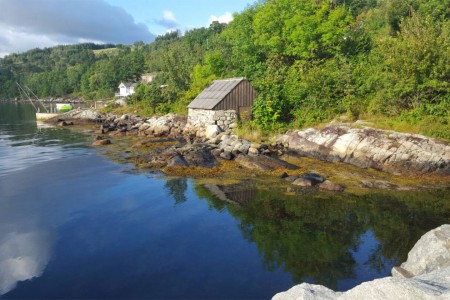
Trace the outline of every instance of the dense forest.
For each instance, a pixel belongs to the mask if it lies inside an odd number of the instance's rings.
[[[148,45],[138,41],[133,46],[84,44],[32,50],[22,54],[11,54],[0,60],[0,98],[18,97],[15,81],[28,85],[39,97],[62,96],[81,96],[88,100],[112,97],[120,81],[138,81],[141,75],[147,73],[158,74],[152,84],[140,85],[130,102],[136,104],[146,104],[159,114],[173,111],[182,112],[190,101],[215,78],[246,76],[260,93],[253,109],[254,120],[246,125],[266,131],[305,126],[330,120],[343,115],[348,119],[365,118],[379,118],[410,127],[419,124],[423,133],[450,140],[450,0],[260,0],[242,12],[234,15],[234,20],[227,25],[214,22],[207,28],[194,29],[184,33],[172,32],[158,38]]]

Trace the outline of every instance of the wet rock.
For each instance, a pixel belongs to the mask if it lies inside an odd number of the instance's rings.
[[[105,139],[101,138],[102,139],[97,139],[93,142],[92,146],[100,146],[107,145],[111,144],[111,141],[109,139]]]
[[[298,167],[282,160],[275,158],[261,155],[255,156],[240,155],[235,159],[239,164],[247,168],[252,169],[263,171],[269,171],[278,169],[282,169],[295,170],[299,169]]]
[[[278,177],[281,179],[285,179],[289,177],[289,175],[285,172],[284,172]]]
[[[219,164],[214,156],[211,151],[212,150],[209,145],[201,144],[195,144],[178,150],[179,153],[183,158],[189,166],[193,166],[209,168],[211,167],[218,166]]]
[[[345,190],[345,187],[339,184],[337,184],[328,180],[323,181],[325,182],[319,184],[319,188],[325,190],[331,191],[342,192]]]
[[[314,185],[322,183],[325,181],[325,178],[322,176],[316,173],[304,173],[306,174],[302,174],[301,177],[312,182],[313,184]]]
[[[180,155],[176,155],[171,159],[167,165],[169,167],[189,167],[189,165],[184,158]]]
[[[71,122],[62,121],[58,123],[57,126],[59,127],[63,127],[75,125],[73,124],[75,123]]]

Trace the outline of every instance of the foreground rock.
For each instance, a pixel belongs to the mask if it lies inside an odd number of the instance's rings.
[[[354,299],[371,299],[375,300],[382,299],[394,300],[409,299],[450,299],[450,225],[444,225],[427,233],[420,239],[409,253],[407,262],[403,263],[400,272],[398,267],[393,269],[393,273],[396,277],[388,277],[364,283],[346,292],[335,292],[323,286],[304,283],[296,286],[285,292],[276,294],[272,299],[279,300],[292,300],[337,299],[341,300]]]
[[[394,267],[391,274],[395,277],[404,277],[408,278],[428,273],[437,270],[448,268],[450,268],[450,225],[444,225],[423,235],[410,252],[409,252],[407,261],[403,263],[400,267]]]
[[[416,174],[433,173],[450,175],[450,145],[442,141],[425,137],[421,135],[405,134],[392,131],[381,130],[367,127],[352,127],[352,123],[343,125],[330,125],[322,129],[309,129],[301,131],[291,131],[286,134],[277,136],[276,140],[284,144],[288,151],[304,156],[335,162],[345,162],[363,168],[371,168],[395,174]]]

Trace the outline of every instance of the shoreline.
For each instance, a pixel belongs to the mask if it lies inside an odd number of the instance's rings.
[[[126,114],[121,116],[110,114],[105,115],[93,110],[74,110],[50,121],[58,126],[81,125],[89,124],[96,126],[92,131],[95,138],[93,146],[110,148],[109,152],[126,153],[127,160],[138,168],[155,170],[171,176],[180,176],[198,178],[216,177],[225,178],[271,177],[288,184],[288,192],[308,188],[314,188],[336,192],[348,191],[355,192],[362,189],[411,190],[426,188],[450,188],[450,145],[444,142],[419,136],[371,129],[357,125],[370,132],[369,139],[373,144],[377,143],[375,133],[394,142],[393,136],[399,136],[415,147],[422,147],[421,143],[425,141],[435,147],[445,155],[436,160],[437,155],[426,153],[427,157],[434,158],[431,163],[418,156],[419,168],[430,163],[430,167],[425,167],[425,172],[408,169],[413,165],[405,159],[394,165],[393,172],[387,172],[386,168],[377,168],[372,156],[365,164],[363,158],[355,159],[354,153],[348,154],[348,144],[344,157],[332,152],[334,146],[338,149],[342,148],[336,132],[327,127],[323,130],[308,129],[303,131],[293,131],[274,137],[270,142],[256,143],[241,139],[230,131],[210,134],[186,131],[186,118],[171,114],[160,117],[146,118]],[[310,134],[314,130],[316,134],[311,136],[326,143],[329,148],[302,137],[299,143],[297,137],[306,132]],[[342,127],[353,129],[349,125],[331,125],[343,132]],[[323,133],[331,132],[332,144],[325,138]],[[344,141],[351,145],[352,141],[344,136]],[[405,172],[398,172],[399,168],[406,167]],[[389,155],[388,150],[383,153]],[[381,140],[382,145],[386,140]],[[407,151],[412,151],[404,146]]]
[[[393,174],[368,167],[362,168],[357,165],[337,160],[329,161],[287,150],[285,146],[275,142],[257,145],[240,139],[230,133],[220,134],[212,138],[198,137],[183,131],[182,120],[175,116],[136,120],[133,116],[105,116],[104,121],[96,124],[100,117],[94,113],[87,118],[60,120],[55,120],[59,126],[78,125],[90,125],[90,131],[94,137],[94,145],[113,156],[120,156],[126,154],[122,162],[132,163],[138,168],[151,169],[163,173],[168,176],[179,176],[196,178],[206,185],[220,184],[224,185],[242,182],[246,179],[261,180],[267,184],[286,186],[286,193],[309,193],[321,190],[325,192],[368,193],[375,190],[397,191],[414,191],[430,189],[450,189],[450,176],[443,172]],[[442,247],[448,244],[450,233],[450,225],[444,225],[424,235],[411,251],[406,262],[392,269],[392,276],[365,282],[345,292],[336,292],[323,286],[304,283],[274,295],[273,299],[359,299],[373,294],[375,298],[398,299],[407,295],[433,298],[450,294],[448,279],[450,270],[447,265],[435,266],[434,261],[442,262],[439,252]],[[431,244],[429,236],[439,249],[425,256],[432,268],[424,267],[425,271],[415,272],[425,253],[423,249],[429,249]],[[442,239],[441,230],[445,230],[446,238]],[[216,195],[223,201],[227,201],[226,197]],[[258,153],[252,154],[251,148],[257,149]],[[229,151],[232,156],[220,155]],[[274,158],[269,160],[273,165],[264,160],[268,157]],[[327,181],[328,188],[320,187]]]

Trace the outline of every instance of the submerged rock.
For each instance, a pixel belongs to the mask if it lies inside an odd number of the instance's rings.
[[[111,144],[111,141],[108,139],[104,138],[100,136],[97,136],[95,139],[95,140],[92,145],[93,146],[100,146],[107,145]]]

